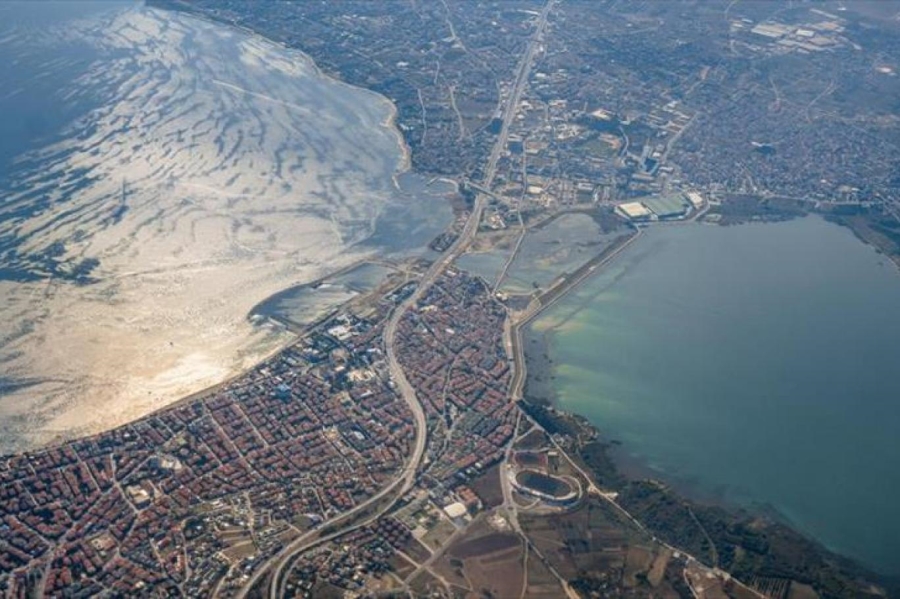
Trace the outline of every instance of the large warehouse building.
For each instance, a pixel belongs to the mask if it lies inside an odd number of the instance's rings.
[[[616,208],[616,212],[621,216],[633,222],[642,222],[658,220],[680,219],[686,216],[693,206],[696,210],[699,206],[692,200],[681,193],[649,197],[641,200],[619,204]]]
[[[652,212],[643,204],[640,202],[631,202],[620,204],[616,207],[616,212],[620,215],[632,221],[643,221],[652,220],[654,216]]]

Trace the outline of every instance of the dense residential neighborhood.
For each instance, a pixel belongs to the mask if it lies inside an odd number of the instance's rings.
[[[338,316],[320,325],[306,338],[204,398],[190,400],[129,425],[87,439],[4,459],[1,472],[3,535],[0,545],[2,571],[17,573],[5,583],[14,597],[37,585],[46,594],[78,591],[89,594],[105,589],[122,592],[143,586],[178,589],[184,594],[210,593],[223,574],[238,575],[253,562],[241,559],[245,552],[258,556],[272,550],[307,526],[346,510],[384,485],[403,463],[412,433],[409,415],[380,371],[380,325],[348,316]]]
[[[522,329],[652,227],[776,220],[816,212],[842,222],[894,260],[900,260],[896,142],[897,122],[882,104],[851,117],[854,101],[827,86],[833,56],[855,50],[862,26],[849,16],[805,6],[776,9],[769,3],[698,4],[687,19],[683,3],[637,3],[517,0],[506,2],[274,2],[153,0],[153,9],[176,10],[249,30],[307,53],[327,74],[383,94],[397,107],[396,122],[415,170],[452,184],[453,224],[418,254],[384,258],[385,279],[306,324],[255,315],[295,335],[282,349],[238,376],[118,428],[0,459],[0,597],[172,596],[195,597],[629,597],[779,599],[887,596],[886,581],[795,531],[782,520],[688,500],[657,479],[621,473],[611,457],[618,444],[582,418],[566,414],[527,385]],[[854,55],[835,66],[876,94],[898,89]],[[852,129],[839,149],[825,132],[830,125]],[[792,82],[791,66],[803,60],[810,77]],[[299,291],[328,288],[327,275]],[[743,97],[750,108],[733,111],[733,97]],[[848,151],[866,166],[849,165]]]

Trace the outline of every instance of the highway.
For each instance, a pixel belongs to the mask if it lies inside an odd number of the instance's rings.
[[[488,194],[479,194],[476,198],[471,212],[459,236],[440,259],[434,262],[423,276],[415,292],[395,309],[385,327],[384,335],[385,355],[395,387],[413,412],[416,423],[416,441],[406,469],[401,495],[411,488],[415,480],[415,475],[424,455],[427,436],[427,425],[423,409],[397,358],[395,348],[396,330],[404,314],[415,305],[433,283],[465,250],[478,231]],[[547,3],[542,11],[534,33],[518,66],[514,87],[506,106],[501,130],[493,147],[485,173],[483,186],[488,189],[495,176],[497,163],[507,143],[508,132],[531,68],[536,47],[542,38],[548,14],[553,4],[553,0]]]
[[[514,84],[503,113],[503,120],[501,130],[491,152],[483,181],[483,186],[489,189],[495,176],[497,163],[501,154],[506,147],[509,127],[515,114],[532,66],[535,52],[537,47],[542,41],[549,13],[557,0],[548,0],[541,11],[534,33],[519,63]]]
[[[423,276],[415,292],[396,308],[387,323],[384,334],[385,355],[396,389],[407,403],[415,417],[417,429],[416,440],[404,478],[403,493],[413,486],[416,472],[424,454],[427,435],[427,425],[423,409],[396,356],[395,347],[396,330],[404,314],[415,305],[431,285],[465,250],[476,234],[481,221],[488,194],[480,193],[476,198],[472,210],[459,236],[440,259],[434,262]],[[536,47],[541,42],[549,13],[555,0],[549,0],[542,10],[534,33],[518,66],[514,86],[503,112],[503,123],[490,155],[482,186],[489,189],[496,173],[496,166],[500,156],[506,147],[509,129],[530,72]]]
[[[434,262],[423,276],[415,292],[396,308],[387,323],[384,333],[385,355],[396,389],[407,403],[415,417],[417,429],[416,440],[404,477],[403,493],[413,486],[417,469],[423,458],[427,436],[427,425],[423,409],[397,358],[395,350],[396,330],[404,314],[415,305],[433,283],[465,250],[477,232],[488,196],[480,193],[476,198],[472,210],[459,236],[440,259]],[[509,98],[504,114],[503,125],[491,153],[485,175],[483,186],[488,189],[496,173],[496,164],[507,142],[508,131],[531,67],[536,46],[541,40],[549,11],[553,4],[552,0],[544,7],[534,34],[518,67],[514,89]]]
[[[395,389],[408,405],[415,421],[416,435],[411,453],[400,476],[374,496],[345,513],[300,536],[259,567],[237,595],[241,599],[269,572],[267,595],[272,599],[283,598],[290,568],[294,558],[313,546],[339,536],[376,518],[389,510],[397,500],[414,486],[418,469],[424,456],[427,438],[427,424],[423,407],[397,358],[395,345],[398,326],[405,313],[415,305],[433,283],[466,249],[477,232],[489,194],[479,193],[460,234],[440,259],[435,261],[424,274],[414,293],[395,308],[387,322],[383,334],[385,357]],[[549,12],[556,0],[548,0],[539,16],[535,31],[518,65],[512,90],[502,110],[503,117],[501,130],[490,154],[481,187],[489,189],[495,177],[497,164],[506,146],[510,127],[530,72],[537,47],[542,41]],[[375,505],[390,494],[396,492],[396,496],[364,521],[321,537],[321,529],[339,527],[359,513]]]
[[[506,146],[510,127],[527,81],[536,50],[542,39],[549,13],[556,0],[548,0],[541,12],[535,31],[519,63],[512,90],[505,104],[501,130],[490,154],[482,182],[469,184],[479,192],[460,234],[443,255],[427,269],[415,291],[395,308],[385,324],[383,338],[385,356],[394,388],[408,405],[413,416],[416,432],[413,446],[405,466],[397,478],[375,495],[352,509],[324,523],[319,527],[300,536],[259,567],[237,596],[242,598],[268,573],[266,595],[271,599],[278,599],[286,594],[285,587],[295,559],[309,549],[336,538],[376,520],[391,509],[416,483],[416,477],[425,454],[428,434],[425,412],[397,357],[396,340],[399,323],[409,309],[413,309],[433,283],[467,248],[477,233],[487,201],[493,196],[490,188],[496,174],[496,166]],[[515,365],[511,391],[513,400],[521,397],[525,379],[524,353],[521,343],[521,328],[538,314],[615,257],[639,235],[639,231],[608,254],[598,256],[569,278],[544,293],[536,309],[507,324],[505,335]],[[641,523],[617,503],[614,497],[599,490],[588,475],[554,442],[556,447],[588,482],[588,491],[597,494],[611,504],[640,529],[650,534]],[[504,505],[508,511],[512,528],[524,537],[518,523],[517,512],[505,470],[500,474]],[[534,550],[559,581],[568,597],[578,596],[530,542],[529,549]],[[375,510],[359,521],[353,522],[354,517],[376,506]],[[512,440],[507,448],[507,462],[513,446]],[[672,551],[677,549],[653,537]],[[322,536],[325,528],[335,531]],[[686,553],[690,561],[696,560]]]

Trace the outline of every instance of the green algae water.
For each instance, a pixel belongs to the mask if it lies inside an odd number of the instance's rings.
[[[799,529],[829,547],[883,573],[900,573],[900,338],[900,274],[891,262],[857,240],[849,231],[814,216],[789,222],[728,227],[681,225],[651,227],[613,263],[544,313],[527,331],[526,350],[533,354],[546,351],[551,361],[549,372],[533,373],[535,388],[546,387],[563,409],[584,415],[611,438],[621,441],[625,459],[678,486],[744,506],[769,505]]]

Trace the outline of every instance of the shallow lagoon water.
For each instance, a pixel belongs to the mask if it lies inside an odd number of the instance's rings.
[[[784,223],[727,227],[680,225],[652,228],[614,262],[540,317],[529,330],[525,348],[546,347],[552,363],[550,385],[561,408],[587,416],[609,438],[620,440],[629,460],[638,460],[656,476],[707,497],[714,496],[733,504],[771,506],[797,527],[831,548],[884,572],[900,573],[900,516],[895,498],[900,494],[900,376],[900,274],[891,262],[858,241],[849,231],[813,217]]]
[[[290,288],[268,298],[251,311],[251,318],[262,317],[273,317],[280,322],[286,321],[294,326],[303,326],[308,325],[324,317],[355,297],[373,291],[392,272],[392,268],[379,264],[366,262],[355,266],[344,272],[329,276],[323,280]]]
[[[529,294],[537,287],[546,288],[563,273],[570,273],[601,252],[606,245],[616,238],[618,234],[604,234],[599,226],[590,215],[581,213],[562,214],[539,229],[529,230],[500,288],[501,291],[512,294]]]

